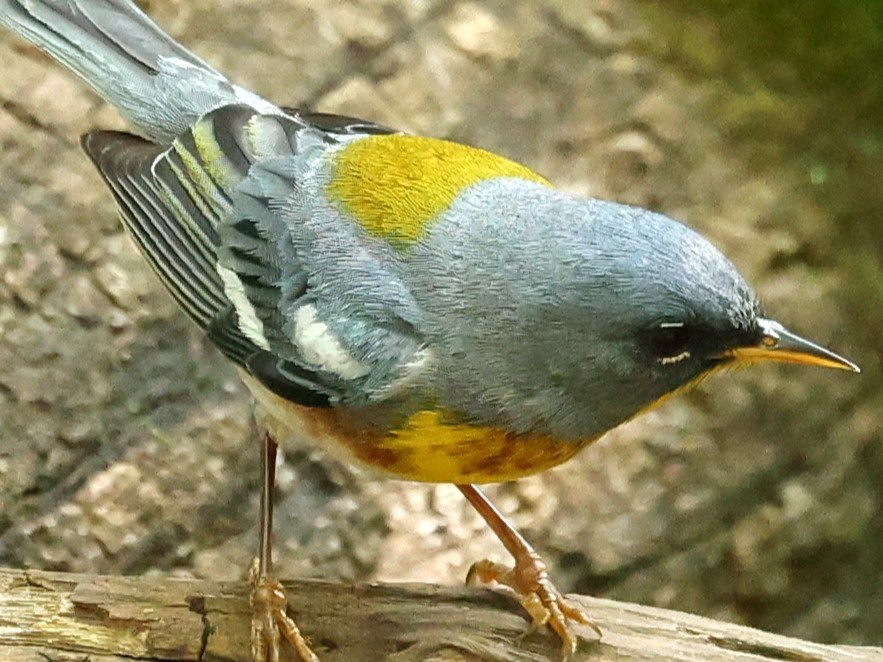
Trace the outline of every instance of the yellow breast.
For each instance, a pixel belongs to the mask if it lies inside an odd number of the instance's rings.
[[[448,207],[461,191],[481,181],[504,177],[516,177],[548,185],[546,180],[524,166],[483,150],[447,141],[413,136],[393,134],[366,137],[353,142],[334,155],[333,174],[326,191],[328,198],[372,234],[386,238],[393,244],[404,246],[420,238],[434,219]]]
[[[400,477],[421,482],[448,482],[464,484],[508,481],[540,472],[566,461],[582,448],[586,443],[554,440],[550,437],[538,435],[519,435],[496,428],[463,424],[446,420],[445,413],[434,411],[419,411],[410,417],[402,427],[392,431],[370,446],[369,456],[382,454],[384,459],[382,468]]]
[[[359,423],[359,412],[340,408],[314,409],[300,406],[279,397],[243,372],[243,379],[265,411],[266,416],[262,422],[280,442],[287,436],[295,436],[324,448],[343,461],[351,462],[403,479],[423,482],[476,483],[502,482],[537,473],[566,461],[589,442],[561,441],[538,435],[518,435],[496,428],[470,425],[455,421],[436,411],[418,411],[395,429],[381,429]]]

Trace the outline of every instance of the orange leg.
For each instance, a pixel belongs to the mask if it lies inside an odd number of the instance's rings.
[[[252,615],[251,632],[251,651],[254,662],[279,662],[282,638],[288,641],[303,662],[319,662],[318,658],[311,649],[295,622],[287,613],[287,597],[284,589],[272,573],[272,545],[273,498],[277,445],[269,433],[265,433],[262,448],[262,467],[263,477],[260,504],[260,539],[259,554],[251,568],[250,577],[253,588],[251,596]]]
[[[467,585],[496,583],[511,589],[532,619],[531,630],[547,625],[558,635],[562,642],[562,654],[565,659],[573,655],[577,647],[577,636],[574,630],[574,623],[588,626],[594,633],[597,639],[601,639],[601,631],[580,608],[568,602],[552,583],[548,575],[546,564],[529,543],[505,519],[481,491],[473,485],[457,485],[461,492],[487,523],[514,559],[514,566],[510,567],[485,560],[473,564],[467,576]]]

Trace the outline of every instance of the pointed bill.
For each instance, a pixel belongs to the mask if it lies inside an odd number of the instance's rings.
[[[762,334],[761,340],[755,345],[734,348],[727,351],[727,355],[739,362],[749,363],[763,361],[774,361],[847,370],[858,373],[862,371],[856,364],[824,348],[789,331],[781,324],[772,320],[760,319],[759,323]]]

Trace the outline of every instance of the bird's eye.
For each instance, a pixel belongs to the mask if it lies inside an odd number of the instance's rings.
[[[650,351],[657,360],[664,364],[677,362],[689,358],[691,345],[693,338],[692,330],[682,323],[664,323],[649,330],[647,341]]]

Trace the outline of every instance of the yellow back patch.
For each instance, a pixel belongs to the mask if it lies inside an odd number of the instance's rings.
[[[355,141],[336,154],[333,178],[327,188],[329,199],[355,218],[372,234],[383,237],[398,245],[413,243],[422,236],[428,227],[453,201],[466,188],[481,181],[503,177],[514,177],[548,185],[548,181],[524,166],[484,150],[442,140],[394,134],[371,136]]]

